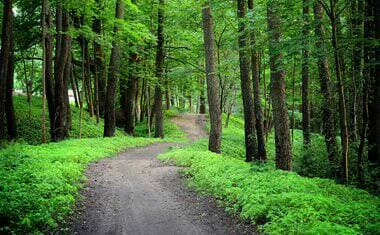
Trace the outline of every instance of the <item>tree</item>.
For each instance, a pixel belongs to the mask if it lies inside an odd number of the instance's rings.
[[[164,0],[159,0],[158,13],[157,41],[156,64],[156,76],[158,81],[155,87],[154,100],[155,127],[155,132],[154,136],[157,138],[164,138],[164,122],[162,103],[163,100],[162,95],[162,89],[161,84],[163,84],[164,62],[165,64],[164,46],[165,42],[163,30],[164,30]]]
[[[68,64],[68,60],[71,49],[71,38],[68,33],[69,27],[69,13],[67,9],[65,9],[63,4],[61,1],[57,1],[56,14],[56,40],[55,63],[55,69],[54,73],[55,87],[54,102],[55,102],[54,125],[54,136],[53,140],[58,141],[62,140],[67,137],[66,126],[67,122],[68,108],[68,103],[66,98],[65,100],[65,93],[68,93],[65,79],[69,79],[65,75],[65,69]]]
[[[349,141],[347,121],[347,112],[345,96],[344,85],[342,74],[342,65],[341,56],[339,53],[338,28],[338,19],[342,11],[337,11],[339,10],[337,7],[338,0],[330,0],[330,7],[322,0],[320,0],[326,12],[330,19],[332,30],[331,40],[334,51],[335,72],[338,84],[339,109],[340,125],[340,130],[342,150],[342,178],[347,184],[348,180],[348,169],[349,147],[348,148]]]
[[[253,28],[251,31],[251,46],[252,44],[251,53],[251,61],[252,77],[253,83],[254,103],[256,123],[257,140],[258,148],[257,155],[257,159],[261,161],[266,161],[266,153],[264,133],[263,114],[261,106],[260,85],[260,57],[259,53],[257,49],[255,31],[254,26],[252,21]],[[248,8],[253,12],[254,8],[254,4],[253,0],[248,0]]]
[[[116,123],[115,116],[115,108],[116,88],[119,74],[120,62],[120,53],[121,55],[120,46],[117,40],[118,26],[116,21],[113,31],[114,33],[114,38],[112,43],[112,47],[108,74],[108,78],[106,92],[105,106],[104,125],[104,137],[110,137],[114,136],[115,132],[115,127]],[[116,19],[124,19],[124,5],[123,0],[117,0],[116,5]]]
[[[303,49],[302,50],[302,118],[303,136],[304,146],[307,147],[310,143],[310,117],[309,94],[309,44],[310,18],[309,14],[310,4],[310,0],[303,0],[303,36],[305,40]]]
[[[255,126],[255,116],[253,99],[252,94],[252,90],[249,71],[249,59],[247,51],[249,37],[246,28],[245,18],[246,14],[246,7],[245,0],[237,0],[237,14],[239,22],[239,28],[238,30],[239,34],[238,38],[239,46],[240,75],[241,85],[241,90],[243,102],[244,114],[245,143],[246,153],[246,161],[248,162],[253,160],[253,159],[257,160],[257,146]]]
[[[106,86],[107,72],[104,52],[102,46],[100,42],[102,30],[102,21],[99,17],[99,15],[96,15],[93,20],[93,27],[92,25],[93,30],[96,34],[97,38],[94,41],[94,54],[95,80],[95,85],[97,89],[95,92],[95,96],[97,100],[96,104],[97,106],[97,112],[102,118],[104,115],[104,107]],[[97,7],[100,8],[100,0],[96,0]],[[100,9],[98,9],[98,14],[100,13]]]
[[[369,93],[368,102],[368,131],[367,135],[368,143],[368,159],[371,165],[379,165],[380,161],[380,118],[379,91],[380,87],[379,70],[379,45],[372,42],[380,39],[379,32],[379,4],[373,0],[366,0],[366,17],[364,31],[364,36],[368,44],[365,47],[365,75],[368,80]]]
[[[13,59],[13,45],[12,38],[13,40],[12,31],[12,0],[5,0],[3,3],[3,8],[2,31],[1,49],[0,56],[0,117],[0,139],[6,139],[5,124],[5,120],[7,111],[7,107],[8,103],[6,102],[9,98],[9,94],[8,94],[10,86],[9,81],[10,75],[13,76],[13,71],[8,71],[13,69],[12,61]]]
[[[283,170],[292,171],[292,163],[290,139],[289,125],[288,110],[286,105],[285,82],[285,73],[282,60],[282,55],[280,47],[281,29],[279,1],[275,0],[268,0],[267,13],[269,40],[270,69],[271,71],[270,79],[271,85],[270,87],[271,91],[271,97],[273,104],[273,114],[275,133],[276,157],[275,161],[276,163],[276,167]]]
[[[7,128],[8,138],[11,139],[15,139],[17,136],[17,131],[16,120],[12,94],[13,96],[14,80],[14,31],[13,27],[14,23],[13,11],[11,10],[10,12],[11,16],[10,25],[8,26],[10,31],[10,49],[8,57],[9,57],[7,73],[6,78],[6,88],[5,107],[5,111],[7,122]]]
[[[46,34],[44,38],[44,66],[43,70],[46,89],[46,96],[48,105],[49,117],[50,129],[50,133],[51,139],[55,140],[55,108],[54,89],[53,66],[53,40],[51,31],[53,27],[53,21],[50,6],[50,1],[46,0],[45,5],[44,16],[46,28]]]
[[[323,131],[327,150],[328,158],[333,165],[337,155],[336,132],[334,114],[335,107],[334,102],[332,90],[332,85],[326,46],[324,39],[324,29],[322,21],[323,19],[323,12],[322,6],[319,1],[314,1],[314,20],[316,40],[315,42],[316,46],[319,50],[318,57],[318,63],[319,77],[321,90],[323,97],[323,102],[322,106],[323,112]]]
[[[138,89],[138,76],[136,75],[138,64],[139,59],[137,54],[133,53],[133,55],[130,55],[129,62],[129,66],[128,77],[127,81],[123,80],[120,85],[120,92],[122,101],[121,103],[125,118],[125,122],[124,129],[126,133],[130,135],[134,135],[135,119],[135,99]]]
[[[221,134],[222,130],[221,117],[221,112],[219,92],[219,81],[217,77],[217,74],[215,62],[215,57],[214,40],[215,42],[214,30],[212,14],[211,10],[210,1],[206,1],[203,6],[202,11],[203,33],[204,37],[205,59],[206,68],[207,86],[207,94],[209,107],[210,123],[210,129],[209,142],[208,149],[213,152],[217,153],[221,153]],[[201,112],[204,112],[203,107]]]
[[[48,0],[43,0],[42,3],[41,21],[42,33],[42,54],[43,58],[42,59],[42,105],[41,126],[41,141],[42,143],[46,143],[46,126],[45,122],[46,118],[46,54],[46,46],[47,30],[47,26],[46,22],[47,12],[50,4]]]

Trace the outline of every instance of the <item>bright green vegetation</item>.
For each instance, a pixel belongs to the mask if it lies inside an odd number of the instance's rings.
[[[45,232],[54,230],[59,223],[63,222],[66,216],[71,212],[76,199],[79,196],[78,191],[84,179],[83,173],[88,163],[102,158],[111,156],[125,149],[132,147],[147,145],[160,140],[147,138],[135,138],[124,136],[110,138],[74,139],[61,142],[34,146],[19,144],[12,145],[5,149],[0,151],[0,182],[1,187],[0,194],[0,217],[5,224],[10,227],[1,228],[4,232],[11,230],[16,233],[35,232]]]
[[[332,180],[316,178],[309,178],[303,177],[293,172],[276,171],[272,160],[267,164],[249,163],[244,162],[244,142],[241,119],[232,117],[229,128],[223,129],[222,156],[207,151],[207,140],[201,140],[191,145],[181,149],[175,149],[158,157],[162,159],[173,159],[176,164],[189,167],[185,172],[190,178],[189,184],[204,193],[212,195],[221,200],[227,211],[240,214],[241,218],[248,220],[258,225],[260,230],[272,234],[377,234],[380,230],[380,201],[378,197],[371,195],[365,191],[352,188],[337,184]],[[301,171],[302,161],[301,149],[302,141],[297,139],[303,137],[296,131],[293,149],[295,161],[294,169]],[[323,140],[318,136],[312,136],[316,146],[312,155],[317,156],[325,156],[322,147]],[[271,160],[274,156],[274,143],[268,143],[268,155]],[[274,142],[272,134],[269,138],[269,142]],[[318,151],[323,151],[319,155]]]
[[[94,118],[89,117],[88,113],[84,111],[83,128],[83,136],[94,138],[70,139],[62,142],[39,145],[29,145],[40,143],[41,111],[41,99],[33,98],[29,116],[29,108],[25,97],[15,97],[15,103],[18,121],[20,139],[27,141],[27,143],[21,140],[0,150],[0,233],[7,233],[11,231],[18,234],[27,233],[44,233],[55,230],[59,224],[63,223],[72,210],[79,195],[78,191],[84,183],[84,171],[89,163],[103,158],[112,156],[119,152],[128,148],[147,145],[159,141],[172,142],[185,140],[184,133],[175,125],[167,119],[165,123],[166,138],[163,140],[159,139],[125,136],[121,130],[117,130],[117,136],[112,138],[102,138],[103,132],[103,122],[97,124]],[[75,138],[79,135],[79,109],[72,107],[73,123],[70,135]],[[137,135],[146,137],[145,132],[146,123],[140,123],[137,129]],[[173,117],[179,113],[174,111],[166,112],[166,119]]]
[[[41,144],[41,115],[42,103],[41,99],[37,97],[33,97],[30,108],[24,96],[14,96],[14,101],[17,120],[17,124],[19,139],[20,139],[30,144]],[[104,127],[103,122],[97,123],[95,117],[91,118],[88,112],[84,111],[83,113],[82,128],[82,138],[89,138],[102,137]],[[71,106],[72,116],[72,127],[70,131],[70,138],[79,138],[79,129],[80,111],[77,107]],[[48,138],[50,139],[49,126],[50,128],[48,114],[47,112],[46,121],[46,125]],[[123,135],[122,131],[118,130],[116,132],[117,137]]]
[[[176,125],[170,121],[171,118],[175,118],[179,113],[180,112],[176,109],[171,109],[173,110],[165,110],[164,115],[165,115],[164,122],[165,137],[165,141],[170,142],[182,142],[187,141],[185,133]],[[141,137],[149,137],[148,129],[146,121],[144,122],[137,123],[137,124],[135,128],[136,136]],[[154,135],[154,129],[155,125],[153,123],[151,131],[151,137],[155,136]]]

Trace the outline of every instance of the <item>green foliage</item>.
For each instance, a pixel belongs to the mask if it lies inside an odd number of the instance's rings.
[[[18,138],[30,144],[41,144],[41,116],[42,102],[40,98],[34,97],[32,99],[30,110],[25,96],[14,96],[14,102],[16,114],[18,131]],[[96,122],[95,118],[91,118],[87,112],[83,112],[82,129],[82,137],[87,138],[102,137],[104,127],[103,122],[97,123]],[[71,106],[72,114],[72,127],[70,131],[70,137],[75,138],[79,138],[79,128],[80,112],[79,108]],[[49,127],[50,127],[48,115],[48,111],[46,111],[46,121],[47,135],[49,135]],[[117,137],[123,135],[122,131],[118,130],[116,132]],[[50,139],[50,136],[47,138]]]
[[[331,180],[315,178],[305,178],[293,173],[276,170],[269,164],[250,164],[227,155],[218,155],[207,151],[201,141],[182,149],[176,149],[159,157],[161,159],[173,159],[179,165],[191,167],[186,172],[191,178],[190,185],[205,193],[213,195],[222,201],[227,211],[240,214],[241,218],[248,220],[258,225],[260,229],[270,234],[378,234],[380,227],[380,201],[378,197],[372,196],[365,191],[359,190],[336,184]]]
[[[18,144],[12,145],[0,151],[0,217],[2,221],[1,226],[0,233],[7,233],[11,231],[18,234],[33,233],[45,233],[57,229],[58,224],[64,222],[64,220],[71,212],[76,199],[79,195],[78,190],[81,186],[84,179],[83,173],[87,164],[92,161],[109,156],[128,148],[133,147],[147,145],[159,140],[144,138],[135,138],[123,136],[111,138],[75,139],[61,142],[34,146],[23,144]]]
[[[207,140],[203,139],[183,148],[177,148],[158,157],[163,160],[174,160],[177,165],[190,167],[186,172],[190,177],[189,184],[202,192],[213,195],[222,201],[227,211],[239,214],[242,218],[258,225],[263,232],[271,234],[379,234],[380,228],[380,199],[364,191],[337,184],[332,180],[317,178],[309,178],[303,177],[296,173],[275,170],[273,159],[275,154],[273,133],[269,136],[267,147],[269,162],[265,164],[256,163],[252,164],[244,162],[244,146],[243,123],[241,118],[231,117],[228,128],[223,129],[222,156],[207,151]],[[326,155],[325,145],[322,137],[318,135],[313,135],[311,148],[307,151],[309,159],[304,156],[301,131],[295,130],[293,149],[294,170],[303,174],[314,177],[320,175],[326,177],[329,173],[330,167]]]
[[[179,113],[180,112],[176,109],[173,109],[169,110],[165,110],[164,115],[164,123],[165,141],[176,142],[183,142],[187,140],[186,137],[185,133],[176,125],[170,121],[170,119],[176,117]],[[135,132],[136,136],[141,137],[149,137],[148,127],[146,121],[137,123],[135,128]],[[155,126],[153,122],[151,132],[151,136],[154,136],[154,128]]]

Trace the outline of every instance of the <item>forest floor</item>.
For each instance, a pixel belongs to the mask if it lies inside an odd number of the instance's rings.
[[[217,202],[213,197],[199,195],[194,191],[186,186],[185,177],[178,172],[181,168],[164,163],[156,158],[156,156],[167,151],[172,147],[181,145],[174,143],[156,143],[149,146],[131,149],[112,158],[105,159],[91,164],[86,173],[88,180],[86,187],[82,191],[83,199],[78,203],[78,207],[72,219],[72,233],[77,234],[214,234],[251,234],[255,231],[252,225],[240,222],[238,218],[226,214],[223,208],[217,206]],[[182,128],[187,135],[190,142],[207,136],[204,125],[204,116],[188,114],[173,118],[173,122]]]

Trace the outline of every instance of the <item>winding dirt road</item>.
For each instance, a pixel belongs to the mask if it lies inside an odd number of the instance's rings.
[[[170,143],[157,143],[146,147],[130,149],[113,158],[105,159],[90,165],[87,172],[88,184],[82,191],[84,199],[79,205],[73,219],[72,234],[130,234],[134,235],[183,234],[252,234],[254,230],[250,225],[241,223],[235,218],[227,215],[222,208],[217,207],[215,200],[210,197],[200,196],[185,186],[183,177],[178,172],[179,167],[167,165],[156,159],[156,156],[167,151],[171,147],[179,144]],[[188,138],[192,141],[207,135],[203,127],[204,117],[197,115],[184,115],[172,120],[188,134]]]

